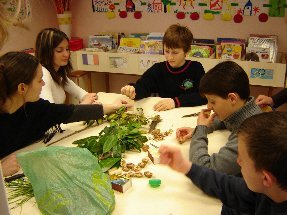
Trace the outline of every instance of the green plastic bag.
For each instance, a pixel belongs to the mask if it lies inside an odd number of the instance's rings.
[[[40,210],[44,215],[48,214],[59,215],[57,214],[73,215],[71,214],[80,215],[92,215],[110,214],[115,206],[115,200],[110,181],[106,175],[101,170],[96,157],[94,156],[85,148],[71,147],[51,146],[34,151],[21,153],[17,155],[17,159],[21,166],[25,175],[28,177],[32,185],[36,201]]]

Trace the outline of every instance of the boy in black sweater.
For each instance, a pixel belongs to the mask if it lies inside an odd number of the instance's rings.
[[[243,213],[259,215],[272,214],[280,215],[287,214],[287,135],[286,131],[287,123],[287,114],[279,112],[270,112],[253,116],[245,120],[238,130],[238,136],[239,140],[238,147],[238,163],[241,167],[241,171],[243,178],[223,174],[210,169],[193,164],[182,156],[180,149],[168,146],[161,146],[159,150],[160,154],[161,163],[167,164],[175,170],[186,174],[196,186],[200,187],[207,194],[218,198],[227,206],[234,209],[239,212]],[[228,214],[223,209],[221,214]]]
[[[193,39],[193,35],[188,28],[175,23],[169,27],[166,31],[163,39],[164,53],[166,61],[155,64],[145,72],[139,80],[134,84],[124,86],[121,90],[121,93],[132,99],[140,99],[148,97],[154,93],[163,98],[166,98],[154,105],[154,110],[159,111],[167,110],[179,107],[206,105],[206,99],[201,97],[198,89],[200,80],[205,72],[201,63],[195,61],[185,60],[187,54],[190,50]]]

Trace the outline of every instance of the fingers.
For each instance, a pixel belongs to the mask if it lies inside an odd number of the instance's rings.
[[[9,176],[14,174],[20,170],[20,166],[17,161],[16,156],[15,154],[10,154],[12,155],[9,155],[1,160],[1,163],[4,177],[5,176]]]
[[[173,154],[174,148],[169,146],[163,145],[161,145],[158,152],[160,153],[160,163],[163,164],[167,164],[167,165],[171,163],[172,161]]]
[[[96,100],[91,104],[103,105],[101,104],[103,103]]]
[[[260,95],[256,98],[255,102],[257,105],[261,105],[262,104],[264,99],[264,95]]]
[[[192,137],[193,128],[187,127],[181,127],[183,128],[178,128],[176,132],[176,139],[180,142],[178,143],[182,143],[184,142]]]
[[[271,105],[272,107],[273,103],[274,105],[272,97],[270,97],[263,95],[259,95],[255,101],[256,104],[260,106]]]
[[[136,94],[135,92],[135,88],[133,86],[127,85],[121,89],[121,94],[125,95],[131,99],[134,99]]]
[[[87,94],[86,94],[80,103],[81,104],[93,104],[96,100],[97,102],[98,97],[96,93],[89,93]]]
[[[157,111],[162,111],[169,110],[175,108],[175,104],[173,99],[169,98],[170,99],[164,99],[159,102],[158,103],[154,105],[154,110]]]

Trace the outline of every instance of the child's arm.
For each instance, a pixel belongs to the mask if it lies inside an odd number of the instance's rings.
[[[284,89],[278,93],[273,96],[272,97],[274,104],[274,108],[276,108],[285,103],[287,103],[287,88]]]
[[[193,183],[207,194],[220,199],[225,205],[238,211],[243,212],[250,214],[255,214],[256,200],[256,193],[249,190],[243,178],[237,177],[230,175],[223,174],[207,168],[199,166],[193,163],[190,171],[186,175],[191,179]]]
[[[135,94],[136,92],[135,98],[136,100],[148,97],[150,97],[152,93],[158,93],[157,85],[157,81],[159,81],[158,73],[159,69],[159,63],[156,63],[146,71],[136,83],[134,86],[135,88]]]
[[[208,128],[203,125],[198,125],[195,130],[191,141],[189,155],[192,162],[197,164],[203,166],[213,169],[217,171],[226,173],[231,174],[236,174],[240,173],[240,168],[237,162],[237,145],[238,141],[236,133],[233,133],[229,136],[228,141],[225,146],[220,149],[218,153],[214,153],[211,155],[209,155],[208,150],[208,144],[213,144],[212,142],[208,142],[207,136],[208,132]]]

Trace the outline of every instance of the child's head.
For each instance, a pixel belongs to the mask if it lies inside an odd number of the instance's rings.
[[[238,145],[238,162],[241,167],[241,171],[248,186],[252,191],[264,193],[264,190],[272,189],[274,186],[287,192],[287,134],[286,130],[287,126],[287,113],[279,112],[269,112],[253,116],[244,121],[240,127],[238,133],[239,142]]]
[[[202,78],[200,82],[199,89],[200,94],[206,97],[208,101],[208,108],[213,110],[218,116],[220,120],[223,120],[230,115],[236,111],[247,101],[250,95],[249,82],[248,76],[242,68],[236,63],[232,61],[225,61],[218,64],[207,72]]]
[[[25,101],[34,101],[38,100],[43,85],[41,68],[38,60],[33,56],[29,54],[22,52],[9,52],[4,55],[0,57],[0,109],[9,97],[10,99],[19,93]],[[39,80],[35,80],[37,76]]]
[[[62,85],[62,79],[65,84],[67,80],[66,76],[72,69],[71,63],[69,61],[70,56],[69,41],[67,35],[63,32],[55,28],[45,28],[37,35],[36,44],[35,56],[39,59],[40,63],[50,72],[52,77],[58,84]]]
[[[166,31],[163,38],[163,44],[166,48],[173,49],[177,49],[182,48],[184,52],[184,53],[188,53],[191,47],[191,46],[193,39],[193,35],[190,30],[186,27],[179,24],[174,24],[170,26]]]
[[[191,32],[187,27],[179,25],[180,24],[174,24],[169,27],[166,31],[163,38],[163,42],[165,58],[170,65],[171,67],[176,68],[180,67],[184,65],[185,61],[186,54],[187,54],[191,47],[191,44],[193,40],[193,36]]]

